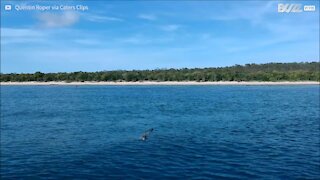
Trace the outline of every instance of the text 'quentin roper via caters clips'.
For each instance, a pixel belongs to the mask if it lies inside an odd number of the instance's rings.
[[[20,4],[12,5],[8,4],[4,6],[4,10],[7,11],[13,11],[11,10],[20,11],[88,11],[89,9],[90,8],[86,5],[80,5],[82,4],[74,5],[41,5],[37,4],[33,5],[26,5]]]

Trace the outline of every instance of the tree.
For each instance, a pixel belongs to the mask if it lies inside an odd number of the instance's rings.
[[[16,81],[16,82],[27,81],[69,81],[67,82],[76,81],[302,81],[306,80],[313,81],[320,81],[320,62],[304,62],[300,63],[278,63],[256,64],[247,64],[243,66],[239,65],[231,66],[230,67],[206,68],[201,69],[199,68],[190,69],[186,68],[178,69],[166,69],[146,70],[136,71],[138,70],[126,71],[121,70],[115,71],[87,72],[81,72],[83,71],[68,73],[63,72],[57,73],[47,73],[35,72],[34,74],[30,73],[23,73],[19,74],[13,73],[5,74],[1,73],[1,82]]]

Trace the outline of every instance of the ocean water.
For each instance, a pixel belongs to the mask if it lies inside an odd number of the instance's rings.
[[[1,179],[37,179],[41,178],[62,179],[188,179],[241,179],[245,178],[282,179],[295,179],[299,178],[320,179],[320,141],[319,86],[77,86],[1,86]],[[155,129],[147,141],[139,141],[140,135],[149,128]]]

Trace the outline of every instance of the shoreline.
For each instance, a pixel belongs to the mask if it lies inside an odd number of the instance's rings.
[[[37,82],[31,81],[33,82],[0,82],[0,85],[5,85],[3,86],[12,85],[16,86],[23,85],[34,85],[39,86],[60,85],[77,85],[75,86],[82,85],[120,85],[118,86],[127,85],[320,85],[320,82],[314,81],[288,81],[270,82],[248,81],[236,82],[238,81],[227,81],[207,82],[185,81],[168,81],[158,82],[154,81],[130,82],[94,82],[90,81],[82,82],[66,82],[62,81],[54,82]]]

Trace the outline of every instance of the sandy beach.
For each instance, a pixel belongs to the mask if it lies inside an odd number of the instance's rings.
[[[159,82],[153,81],[131,82],[93,82],[89,81],[83,82],[66,82],[60,81],[58,82],[1,82],[0,84],[3,85],[46,85],[44,86],[51,85],[121,85],[173,85],[320,85],[320,82],[314,81],[298,81],[292,82],[288,81],[276,82],[265,82],[251,81],[247,82],[243,81],[243,82],[230,81],[208,82],[183,81],[182,82],[174,81]]]

